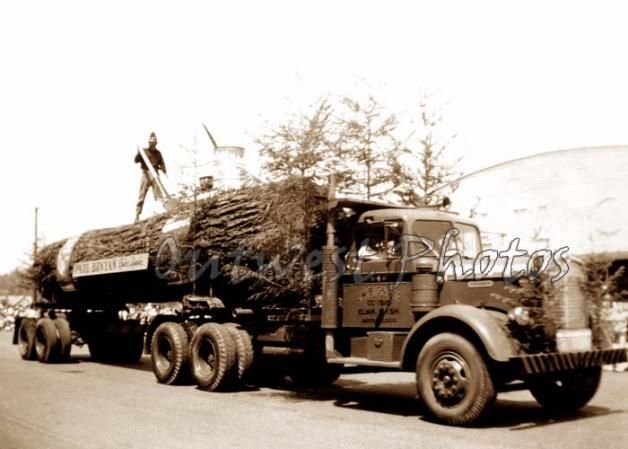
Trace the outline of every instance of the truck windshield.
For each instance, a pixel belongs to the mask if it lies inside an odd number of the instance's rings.
[[[457,238],[456,242],[459,251],[463,257],[471,258],[474,259],[481,251],[481,242],[478,229],[474,226],[468,224],[456,223],[456,227],[461,231]]]
[[[462,257],[474,258],[481,250],[479,232],[476,227],[468,224],[431,220],[416,220],[412,228],[415,238],[412,239],[410,254],[418,254],[422,253],[426,256],[439,256],[444,249],[447,253],[458,252]],[[456,228],[460,231],[458,235],[452,237],[447,248],[443,248],[446,233],[452,228]]]

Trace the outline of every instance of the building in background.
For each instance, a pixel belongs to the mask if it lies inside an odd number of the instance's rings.
[[[479,222],[485,232],[484,241],[491,246],[502,247],[515,237],[521,238],[521,246],[531,250],[569,246],[571,254],[603,253],[628,256],[628,187],[628,146],[611,146],[572,149],[548,152],[506,162],[468,174],[445,188],[452,202],[452,209]]]
[[[244,154],[244,148],[237,146],[218,146],[211,149],[211,155],[208,166],[208,175],[213,177],[213,188],[219,190],[242,187],[243,179],[243,173],[245,173]]]
[[[452,202],[451,209],[476,220],[482,229],[484,246],[500,250],[506,249],[513,238],[521,238],[520,247],[530,251],[546,248],[554,250],[568,245],[571,255],[594,254],[604,254],[616,261],[615,266],[628,264],[628,146],[603,146],[554,151],[535,155],[498,164],[466,175],[444,188]],[[628,290],[628,276],[624,276],[622,286]]]
[[[186,195],[192,195],[193,186],[197,185],[199,195],[207,196],[209,192],[230,189],[236,189],[244,185],[250,175],[246,169],[244,157],[245,148],[237,146],[217,146],[199,145],[195,143],[185,148],[173,162],[175,169],[167,182],[168,192],[182,192]],[[149,201],[148,210],[152,213],[163,213],[163,207],[159,204]]]

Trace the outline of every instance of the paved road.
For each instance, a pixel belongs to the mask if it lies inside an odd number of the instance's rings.
[[[316,391],[295,392],[285,388],[263,388],[231,393],[208,393],[191,386],[172,387],[157,384],[150,369],[150,360],[145,356],[139,366],[114,366],[91,362],[85,349],[73,348],[73,364],[47,365],[21,360],[7,333],[0,333],[0,449],[149,448],[312,448],[321,449],[344,448],[536,448],[625,448],[628,443],[628,373],[606,372],[601,389],[590,405],[574,415],[555,419],[544,413],[527,392],[513,392],[500,395],[495,411],[482,428],[462,429],[435,424],[424,419],[420,405],[415,399],[412,375],[403,373],[347,374],[332,387]]]

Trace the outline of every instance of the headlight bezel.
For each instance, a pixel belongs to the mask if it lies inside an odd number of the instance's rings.
[[[519,326],[530,326],[534,324],[534,319],[532,318],[530,308],[523,306],[517,306],[509,310],[508,315],[509,320],[515,323]]]

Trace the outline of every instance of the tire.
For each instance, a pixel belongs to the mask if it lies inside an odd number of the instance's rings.
[[[151,343],[151,362],[153,370],[158,382],[169,385],[187,383],[190,379],[190,346],[187,333],[181,324],[173,322],[165,322],[158,326],[153,335]]]
[[[36,359],[35,344],[36,323],[34,319],[30,318],[25,318],[20,321],[20,323],[17,335],[18,350],[22,359],[31,361]]]
[[[430,338],[422,349],[417,360],[416,381],[418,393],[428,410],[434,417],[451,425],[469,425],[479,420],[495,401],[496,393],[494,386],[483,358],[474,345],[460,335],[449,333],[443,333]]]
[[[71,331],[69,323],[66,319],[62,318],[56,318],[53,322],[56,328],[58,339],[58,346],[59,361],[66,362],[70,360],[70,355],[71,351],[72,341]]]
[[[53,321],[48,318],[41,318],[37,324],[35,332],[35,350],[38,360],[43,363],[55,363],[59,358],[59,347],[56,327]]]
[[[553,375],[546,375],[529,379],[528,384],[530,391],[539,404],[549,410],[556,412],[566,412],[576,410],[586,405],[593,397],[596,393],[600,384],[602,370],[601,367],[592,368],[566,372]]]
[[[246,331],[240,328],[235,323],[229,323],[225,325],[225,327],[231,335],[236,345],[237,365],[237,380],[240,385],[244,384],[248,379],[254,363],[254,350],[251,337]]]
[[[197,329],[192,340],[191,348],[192,371],[194,379],[199,387],[212,391],[228,390],[234,384],[237,377],[237,351],[235,342],[230,333],[224,326],[216,323],[207,323]]]

